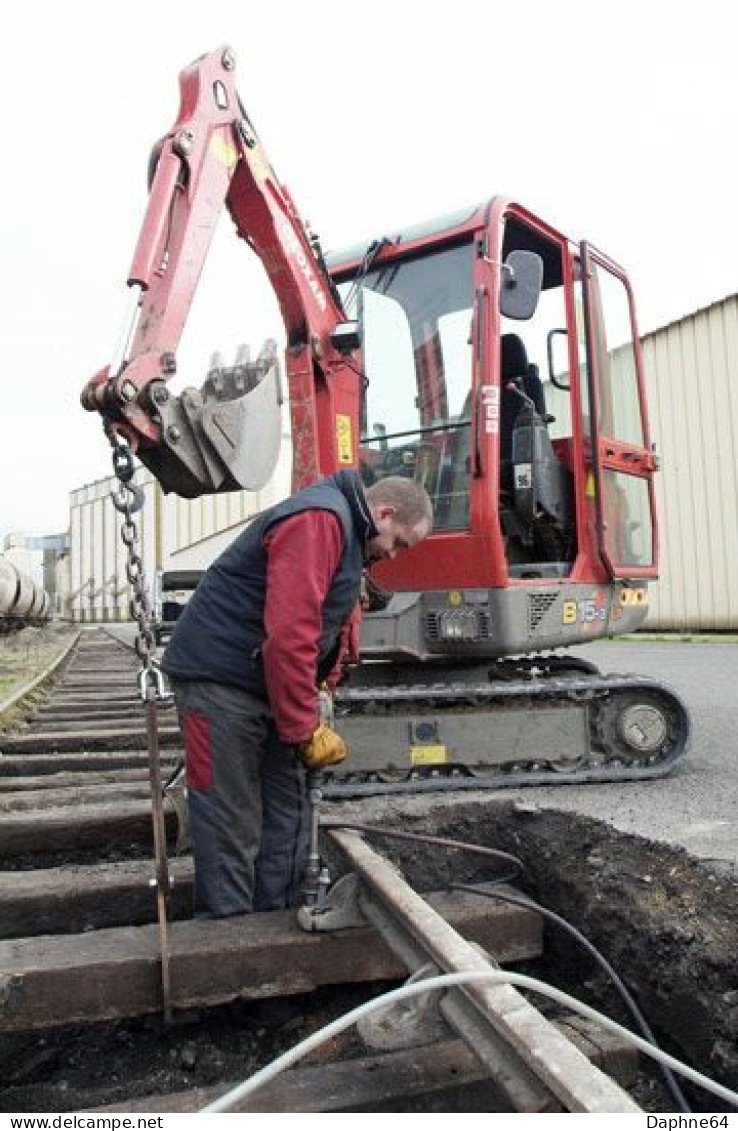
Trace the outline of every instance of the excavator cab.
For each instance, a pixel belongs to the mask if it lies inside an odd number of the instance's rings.
[[[426,547],[375,567],[372,575],[383,589],[395,595],[401,626],[390,632],[385,608],[375,641],[369,620],[366,644],[373,654],[404,651],[420,656],[459,649],[459,638],[444,635],[438,626],[464,624],[463,646],[470,655],[501,655],[634,629],[646,614],[646,596],[633,598],[628,581],[655,576],[655,520],[651,479],[655,464],[650,449],[635,322],[627,277],[613,263],[586,245],[578,246],[512,202],[495,198],[486,205],[327,258],[348,314],[358,320],[362,350],[359,467],[366,484],[388,475],[408,475],[427,487],[434,506],[434,531]],[[416,592],[417,632],[410,631],[409,595]],[[450,594],[468,613],[447,614]]]

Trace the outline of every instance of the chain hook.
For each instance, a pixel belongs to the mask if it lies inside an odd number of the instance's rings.
[[[111,491],[110,496],[116,510],[120,513],[128,516],[142,509],[145,499],[145,492],[139,485],[122,481],[119,491]]]
[[[164,674],[155,662],[150,661],[148,665],[141,670],[138,677],[139,691],[141,699],[145,701],[148,697],[148,691],[149,687],[153,688],[156,699],[163,700],[170,697],[170,693],[166,685]]]

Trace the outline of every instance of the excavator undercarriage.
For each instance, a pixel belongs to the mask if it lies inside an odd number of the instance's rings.
[[[336,725],[351,747],[351,758],[331,773],[324,788],[327,797],[506,787],[657,778],[670,772],[687,749],[690,716],[676,692],[651,679],[634,675],[602,674],[591,665],[573,658],[554,655],[500,661],[491,665],[413,671],[413,679],[422,674],[422,682],[402,683],[403,669],[377,673],[362,685],[340,687],[335,698]],[[364,665],[358,675],[372,675],[372,665]],[[395,683],[382,683],[386,673]]]
[[[362,661],[337,690],[334,704],[336,725],[351,749],[351,759],[335,769],[325,791],[331,796],[489,788],[657,778],[670,772],[687,750],[690,727],[688,710],[674,691],[655,680],[637,675],[604,674],[590,660],[562,649],[616,633],[633,633],[645,621],[649,591],[643,582],[596,587],[544,576],[544,566],[538,565],[538,582],[502,589],[388,593],[368,577],[361,640]]]

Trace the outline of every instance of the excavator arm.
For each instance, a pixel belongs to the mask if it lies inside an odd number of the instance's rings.
[[[358,337],[326,272],[317,240],[306,229],[285,187],[280,183],[245,112],[234,83],[235,56],[227,46],[197,60],[180,74],[180,109],[173,127],[154,149],[149,199],[128,279],[132,294],[132,314],[122,358],[96,374],[81,393],[83,407],[102,413],[108,430],[126,441],[165,489],[187,497],[236,489],[259,489],[271,475],[277,460],[281,431],[281,383],[275,343],[269,341],[255,362],[242,353],[233,367],[212,370],[200,390],[190,386],[174,397],[166,383],[177,371],[176,351],[221,211],[225,204],[238,232],[261,260],[276,293],[286,331],[286,366],[293,441],[293,490],[343,466],[353,466],[358,449],[359,389]]]

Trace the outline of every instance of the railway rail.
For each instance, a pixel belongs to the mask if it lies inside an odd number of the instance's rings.
[[[160,1016],[163,1004],[151,846],[151,817],[145,709],[137,693],[138,661],[133,651],[104,630],[85,630],[24,724],[0,736],[0,1038],[116,1024],[125,1019]],[[529,909],[446,890],[417,895],[394,868],[355,831],[332,828],[325,832],[352,872],[329,893],[329,914],[266,913],[221,922],[190,919],[192,864],[187,856],[171,857],[172,901],[169,965],[174,1013],[355,985],[400,980],[421,971],[460,973],[536,959],[542,952],[541,919]],[[635,1059],[621,1044],[571,1017],[549,1022],[511,986],[476,984],[453,989],[433,1002],[433,1032],[410,1030],[388,1048],[368,1030],[362,1034],[369,1050],[344,1061],[290,1070],[282,1084],[279,1101],[268,1087],[232,1110],[338,1110],[404,1095],[437,1093],[450,1085],[493,1082],[506,1110],[635,1111],[634,1101],[603,1068],[632,1083]],[[90,1094],[102,1110],[189,1111],[213,1101],[234,1082],[225,1077],[221,1082],[168,1095],[121,1095],[113,1087]],[[180,735],[171,705],[158,706],[162,779],[174,768],[180,753]],[[164,813],[170,851],[178,834],[175,807],[165,800]],[[338,905],[335,893],[351,889],[351,897]],[[433,1056],[423,1055],[422,1043],[433,1040]]]

